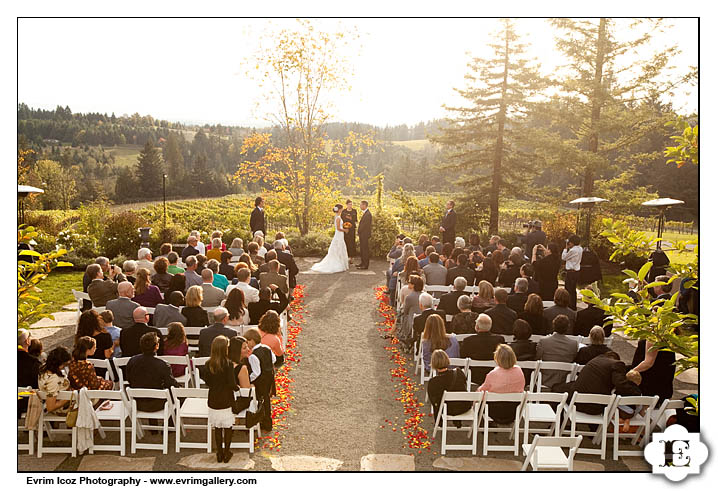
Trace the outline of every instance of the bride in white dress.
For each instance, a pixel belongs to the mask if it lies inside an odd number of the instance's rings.
[[[316,263],[311,267],[311,271],[318,273],[334,273],[346,271],[349,267],[349,260],[345,240],[345,233],[341,216],[342,205],[338,204],[332,209],[335,213],[334,222],[334,226],[335,232],[327,254],[320,262]]]

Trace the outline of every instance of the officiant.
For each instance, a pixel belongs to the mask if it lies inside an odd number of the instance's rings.
[[[344,227],[347,231],[344,236],[345,244],[346,242],[347,252],[351,262],[353,263],[353,257],[356,256],[356,228],[358,219],[357,210],[353,208],[351,199],[346,201],[346,206],[342,212],[341,217]],[[347,229],[346,224],[350,224],[352,226]]]

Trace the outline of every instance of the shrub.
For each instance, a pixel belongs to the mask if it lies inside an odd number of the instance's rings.
[[[123,254],[135,258],[141,243],[138,228],[146,226],[145,220],[138,214],[132,211],[126,211],[109,216],[106,224],[104,234],[100,243],[101,251],[106,257],[113,257]]]
[[[37,236],[34,237],[35,244],[34,249],[42,253],[47,253],[55,250],[58,242],[55,236],[47,233],[41,232],[37,232]],[[68,247],[64,247],[62,248],[69,249]]]
[[[181,242],[186,239],[189,232],[182,227],[176,224],[167,222],[167,228],[153,228],[150,237],[150,248],[154,254],[159,254],[159,249],[162,244],[167,242],[172,244]]]
[[[57,243],[75,255],[81,257],[92,257],[97,255],[98,247],[98,241],[94,236],[90,235],[75,233],[70,230],[64,230],[58,234]]]
[[[298,257],[315,256],[323,256],[327,253],[332,237],[325,232],[311,232],[304,236],[299,235],[298,232],[291,232],[286,234],[286,237],[289,242],[293,255]]]
[[[67,254],[67,261],[72,263],[72,269],[76,271],[84,271],[88,265],[95,263],[96,257],[94,256],[81,256],[77,255],[73,250]]]
[[[373,213],[372,228],[372,234],[369,241],[370,245],[370,255],[373,257],[385,257],[390,250],[395,241],[399,231],[395,218],[390,214],[384,211],[379,211]]]

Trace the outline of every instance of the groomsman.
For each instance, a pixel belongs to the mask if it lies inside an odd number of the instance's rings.
[[[372,215],[368,208],[368,201],[361,201],[360,208],[363,213],[358,228],[358,233],[360,241],[360,246],[361,264],[355,267],[359,269],[368,269],[369,265],[369,240],[372,230]]]
[[[251,214],[250,219],[250,227],[253,237],[256,231],[261,231],[266,241],[266,225],[264,207],[264,201],[262,197],[257,197],[255,200],[255,207]]]
[[[456,235],[455,229],[457,220],[456,212],[454,210],[455,204],[453,200],[449,200],[446,205],[447,212],[442,220],[440,227],[440,232],[442,232],[443,243],[449,243],[453,245],[455,241]]]

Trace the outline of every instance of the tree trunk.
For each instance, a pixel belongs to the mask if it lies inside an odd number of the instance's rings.
[[[606,51],[606,18],[601,18],[599,24],[598,36],[596,48],[595,70],[593,92],[591,99],[591,126],[588,143],[588,151],[594,153],[598,153],[598,126],[603,99],[602,88],[602,74]],[[583,196],[591,196],[593,192],[593,188],[595,176],[594,170],[589,163],[584,174],[583,191]]]
[[[493,165],[492,182],[489,200],[490,207],[489,228],[489,234],[498,234],[499,212],[499,198],[501,182],[501,170],[504,145],[503,141],[506,116],[506,101],[507,83],[509,59],[509,44],[508,27],[505,36],[504,72],[502,86],[502,94],[499,112],[497,116],[498,126],[498,131]]]

